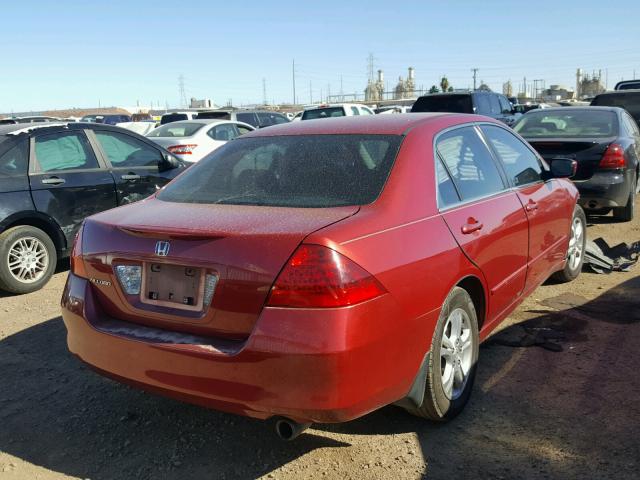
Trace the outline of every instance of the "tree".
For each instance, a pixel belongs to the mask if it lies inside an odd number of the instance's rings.
[[[455,89],[451,86],[450,85],[447,91],[449,92],[453,92],[454,90]]]
[[[436,85],[432,85],[428,92],[428,93],[432,94],[437,93],[440,91]]]
[[[449,82],[446,76],[444,76],[441,78],[440,85],[441,89],[443,92],[447,92],[449,88]]]

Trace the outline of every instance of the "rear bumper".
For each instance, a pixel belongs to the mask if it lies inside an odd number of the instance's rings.
[[[632,177],[628,172],[622,172],[613,170],[597,172],[588,180],[580,181],[576,181],[575,184],[580,193],[579,204],[586,210],[616,207],[624,207],[627,203],[631,187]]]
[[[327,310],[264,309],[250,337],[242,342],[190,336],[146,327],[109,318],[102,313],[89,282],[70,273],[62,298],[63,318],[68,331],[69,350],[99,372],[122,382],[181,400],[216,409],[263,419],[276,415],[285,416],[297,421],[326,423],[347,421],[403,398],[409,390],[429,344],[438,315],[437,311],[403,325],[395,301],[388,294],[368,302],[347,308]]]

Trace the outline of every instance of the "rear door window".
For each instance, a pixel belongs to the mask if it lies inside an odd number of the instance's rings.
[[[487,95],[481,94],[477,94],[474,98],[476,111],[474,112],[477,114],[491,116],[491,108],[489,100]]]
[[[502,109],[497,95],[491,94],[490,94],[486,96],[488,96],[490,108],[490,112],[492,116],[496,116],[501,114],[502,113]]]
[[[538,158],[520,139],[508,131],[502,128],[494,126],[482,125],[481,129],[485,135],[489,143],[496,153],[504,168],[510,181],[516,186],[520,186],[536,182],[542,181],[542,167]]]
[[[510,103],[507,99],[507,98],[501,95],[498,95],[497,97],[500,104],[501,113],[506,114],[510,114],[512,110],[512,107]]]
[[[436,157],[437,193],[438,191],[438,204],[440,208],[446,208],[454,205],[460,202],[460,198],[453,182],[441,159]]]
[[[35,137],[35,153],[37,162],[41,172],[99,168],[97,160],[84,133],[82,132],[59,132]]]
[[[256,126],[260,124],[257,121],[254,113],[237,113],[236,116],[237,120],[242,122],[247,123],[253,126]]]
[[[437,138],[436,149],[452,178],[463,200],[467,201],[473,199],[495,194],[505,189],[504,183],[490,151],[485,144],[474,127],[464,127],[444,133]]]
[[[95,131],[95,135],[109,161],[113,167],[157,167],[162,158],[162,156],[159,150],[131,136],[117,132],[103,131]]]
[[[233,139],[239,136],[240,134],[238,130],[234,124],[228,123],[230,124],[223,124],[217,125],[210,129],[207,133],[211,138],[217,141],[228,141]]]

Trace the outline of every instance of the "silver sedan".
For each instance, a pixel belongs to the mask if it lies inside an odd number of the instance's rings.
[[[197,162],[209,153],[223,145],[228,141],[255,129],[246,123],[225,120],[205,119],[195,119],[168,123],[157,128],[146,134],[147,137],[184,161]]]

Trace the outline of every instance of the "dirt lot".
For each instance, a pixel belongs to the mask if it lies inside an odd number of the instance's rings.
[[[68,354],[58,304],[66,273],[61,270],[43,291],[20,297],[0,296],[0,475],[1,479],[124,478],[359,478],[383,479],[416,478],[483,478],[618,479],[640,478],[640,354],[640,265],[630,272],[601,275],[584,273],[571,285],[543,285],[502,325],[503,330],[481,347],[478,377],[472,399],[465,412],[449,424],[433,426],[390,406],[345,425],[316,425],[291,444],[282,442],[261,422],[195,407],[143,393],[99,377]],[[614,224],[603,218],[588,228],[590,239],[602,236],[611,244],[640,240],[640,223]],[[513,347],[525,336],[561,346],[561,352],[535,346]]]

